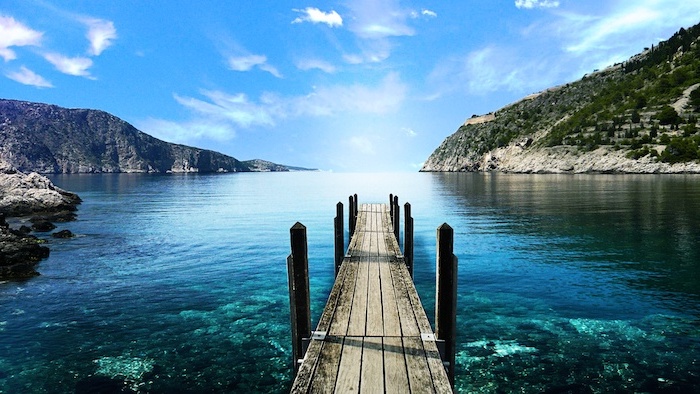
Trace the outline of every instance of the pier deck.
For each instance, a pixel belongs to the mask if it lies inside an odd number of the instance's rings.
[[[431,326],[420,301],[392,228],[388,208],[383,204],[362,204],[358,211],[356,227],[328,300],[317,327],[313,333],[308,347],[293,384],[292,393],[322,392],[437,393],[452,392],[449,379],[439,353]]]

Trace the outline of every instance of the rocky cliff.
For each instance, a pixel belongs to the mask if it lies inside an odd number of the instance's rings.
[[[168,143],[141,132],[128,123],[103,111],[83,109],[67,109],[53,105],[0,99],[0,159],[22,172],[59,173],[139,172],[148,173],[187,172],[226,172],[249,171],[248,167],[232,157],[208,150]]]
[[[700,137],[698,121],[700,114],[700,24],[687,30],[682,29],[668,40],[649,48],[625,62],[585,76],[581,80],[533,94],[490,114],[470,118],[438,147],[425,162],[421,171],[496,171],[526,173],[576,173],[591,172],[614,173],[700,173]]]

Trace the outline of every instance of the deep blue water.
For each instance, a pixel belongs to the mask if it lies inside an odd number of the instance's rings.
[[[700,392],[700,177],[688,175],[666,176],[447,174],[258,173],[214,175],[74,175],[53,177],[54,183],[83,197],[77,221],[59,225],[79,235],[71,240],[48,240],[52,256],[38,265],[41,276],[25,281],[0,282],[0,393],[53,393],[126,388],[135,392],[286,392],[291,384],[289,314],[285,261],[289,251],[289,229],[297,220],[308,226],[313,316],[318,319],[333,281],[333,219],[336,203],[357,192],[360,202],[386,202],[390,192],[411,203],[415,222],[415,281],[429,316],[434,314],[435,229],[445,221],[455,229],[455,253],[459,259],[458,331],[456,389],[465,392]]]

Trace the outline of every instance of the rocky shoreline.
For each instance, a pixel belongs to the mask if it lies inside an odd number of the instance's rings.
[[[522,142],[516,142],[504,147],[495,149],[482,155],[461,155],[456,153],[442,157],[432,156],[425,162],[421,172],[495,172],[518,173],[559,174],[603,173],[610,174],[700,174],[700,163],[695,161],[671,164],[661,162],[650,156],[646,156],[635,160],[627,156],[627,151],[604,146],[589,152],[580,152],[574,147],[562,146],[539,148],[531,148]]]
[[[49,248],[43,245],[44,241],[31,234],[31,232],[49,232],[55,228],[54,222],[64,222],[75,220],[77,206],[81,201],[78,195],[58,188],[46,177],[36,173],[25,174],[4,163],[0,163],[0,279],[19,278],[26,278],[39,275],[35,268],[39,261],[49,256]],[[32,227],[24,226],[14,230],[6,221],[6,217],[28,217]],[[73,235],[67,230],[62,230],[51,235],[58,238],[67,238]]]

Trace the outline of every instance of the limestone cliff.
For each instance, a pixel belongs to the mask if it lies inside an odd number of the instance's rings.
[[[83,109],[69,109],[46,104],[0,99],[0,159],[22,172],[59,173],[139,172],[148,173],[185,172],[226,172],[249,171],[248,167],[232,157],[208,150],[168,143],[141,132],[128,123],[103,111]]]

